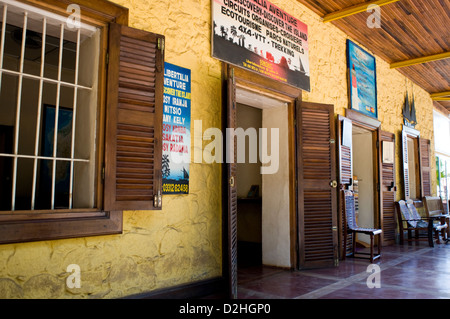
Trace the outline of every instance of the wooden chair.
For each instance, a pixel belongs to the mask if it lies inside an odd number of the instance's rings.
[[[435,225],[433,222],[434,218],[422,217],[419,215],[412,201],[408,203],[403,200],[401,200],[396,203],[397,216],[400,234],[400,244],[404,244],[404,235],[405,229],[408,233],[408,238],[406,239],[408,242],[415,241],[421,241],[423,240],[428,241],[430,247],[434,247],[433,232],[438,239],[439,233],[444,225]],[[414,230],[414,239],[412,233]]]
[[[425,203],[425,208],[427,217],[435,217],[440,219],[442,225],[446,224],[450,226],[450,216],[444,209],[443,201],[441,197],[436,197],[426,196],[424,201]],[[442,237],[447,244],[450,240],[450,227],[446,227],[446,233],[442,233]]]
[[[382,230],[380,229],[376,229],[359,227],[356,222],[355,209],[355,202],[354,195],[353,191],[347,190],[342,190],[343,194],[344,216],[344,225],[348,225],[344,229],[344,241],[347,242],[348,234],[353,234],[352,243],[352,256],[355,258],[364,258],[369,259],[371,263],[376,259],[381,257],[381,248],[382,242],[381,238]],[[370,236],[370,253],[356,252],[356,235],[357,233],[365,234]],[[378,249],[376,255],[374,252],[375,236],[378,236]],[[367,256],[369,257],[362,257]]]

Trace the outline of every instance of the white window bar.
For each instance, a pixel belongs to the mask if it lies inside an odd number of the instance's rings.
[[[3,13],[2,30],[0,46],[0,87],[1,89],[2,73],[3,65],[4,49],[5,37],[6,29],[7,9],[7,5],[5,4],[3,8]]]
[[[93,88],[77,84],[76,86],[75,84],[63,81],[60,81],[42,76],[34,75],[25,73],[21,75],[24,77],[24,78],[36,80],[42,80],[47,83],[59,84],[57,83],[60,82],[61,86],[80,89],[87,90],[93,90],[91,89]],[[19,76],[20,72],[12,70],[1,68],[0,71],[7,74]]]
[[[62,157],[43,156],[25,155],[21,154],[19,155],[3,153],[0,153],[0,157],[22,158],[32,159],[51,160],[63,161],[72,162],[70,161],[77,162],[82,162],[87,163],[91,161],[88,159],[74,159]]]
[[[27,12],[31,12],[35,15],[38,15],[43,17],[45,16],[53,21],[63,23],[63,24],[67,22],[67,17],[42,9],[34,6],[28,5],[19,1],[15,0],[0,0],[5,6],[10,5],[13,7],[21,9]],[[80,26],[82,30],[92,34],[97,30],[96,27],[93,26],[80,21]]]
[[[21,50],[20,67],[19,69],[20,71],[18,86],[17,102],[16,109],[16,120],[15,124],[14,145],[14,154],[18,155],[19,136],[21,103],[22,90],[22,86],[23,76],[22,77],[25,54],[25,50],[27,23],[28,14],[25,11],[24,15]],[[13,167],[12,190],[12,201],[11,206],[12,210],[15,210],[16,185],[17,179],[17,170],[18,158],[14,156],[13,163]]]
[[[77,108],[77,92],[78,92],[77,88],[78,80],[79,66],[80,34],[80,28],[78,28],[77,33],[76,51],[75,72],[75,77],[74,81],[75,85],[74,92],[73,108],[72,123],[72,130],[71,153],[71,159],[74,159],[75,143],[75,135]],[[69,207],[71,210],[73,203],[73,181],[74,163],[72,160],[70,163],[70,167],[69,200]]]
[[[31,209],[34,210],[35,206],[36,189],[37,177],[37,167],[38,161],[36,157],[38,156],[39,145],[39,141],[41,122],[42,97],[43,93],[43,85],[44,81],[43,81],[45,61],[46,37],[46,33],[47,21],[45,17],[43,18],[42,35],[41,60],[40,71],[39,92],[38,103],[37,118],[36,122],[35,145],[34,157],[35,156],[33,163],[33,179],[32,188],[31,205]]]
[[[51,209],[54,209],[55,198],[56,182],[56,161],[57,151],[58,129],[59,115],[61,86],[62,60],[63,56],[64,36],[64,24],[61,24],[60,39],[59,57],[58,66],[58,79],[56,96],[55,113],[54,127],[53,150],[53,157],[52,178],[51,201]]]

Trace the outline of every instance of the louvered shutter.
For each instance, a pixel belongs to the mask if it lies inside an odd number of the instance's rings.
[[[229,146],[233,145],[233,149],[227,149],[227,155],[228,199],[228,265],[229,287],[229,297],[233,299],[237,299],[237,287],[238,283],[237,278],[237,200],[237,183],[236,179],[237,171],[237,143],[235,139],[233,143],[226,143]],[[227,70],[226,97],[227,97],[227,128],[236,128],[237,123],[236,116],[236,88],[234,78],[234,70],[228,65]],[[233,154],[232,161],[230,154]]]
[[[165,37],[148,32],[116,24],[110,24],[106,125],[105,166],[105,210],[143,210],[160,209],[158,202],[154,203],[154,196],[161,192],[162,183],[161,176],[162,146],[161,141],[162,131],[163,73],[164,63],[163,50],[157,46],[163,43]]]
[[[430,140],[421,138],[419,138],[420,156],[420,165],[421,187],[421,194],[423,199],[426,196],[432,196],[431,185],[431,162],[430,157],[431,153],[430,144]]]
[[[297,103],[297,134],[298,206],[299,252],[299,262],[300,268],[331,266],[336,265],[337,259],[337,202],[336,183],[334,106],[314,103]]]
[[[337,132],[338,158],[339,180],[340,182],[339,189],[348,189],[352,187],[353,183],[353,156],[352,133],[353,125],[351,120],[338,114],[337,127]],[[347,234],[346,242],[344,240],[344,236],[347,226],[345,222],[345,216],[343,192],[339,192],[339,199],[340,203],[339,206],[340,238],[339,243],[340,251],[339,253],[341,258],[352,253],[353,233]],[[357,201],[355,199],[355,205],[358,205]]]
[[[402,164],[404,183],[404,195],[406,201],[410,198],[409,172],[408,153],[408,139],[406,131],[402,131],[402,160],[403,166]]]
[[[389,163],[385,161],[382,161],[382,184],[381,188],[382,204],[382,219],[383,241],[383,245],[390,245],[395,243],[395,233],[397,225],[395,213],[396,188],[395,159],[395,135],[392,133],[381,131],[381,148],[382,154],[389,151],[386,148],[393,145],[393,163]],[[392,144],[386,144],[382,142],[394,143]]]

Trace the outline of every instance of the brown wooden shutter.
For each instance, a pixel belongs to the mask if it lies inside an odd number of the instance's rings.
[[[431,177],[431,161],[430,156],[431,158],[430,140],[421,138],[419,138],[420,160],[420,165],[421,187],[421,195],[423,199],[426,196],[432,196]]]
[[[386,151],[384,142],[389,142],[393,143],[394,150],[393,155],[394,163],[385,163],[382,159],[382,183],[381,187],[382,205],[382,217],[381,219],[382,223],[381,227],[383,231],[383,245],[391,245],[395,243],[395,233],[397,224],[395,213],[396,190],[395,157],[395,134],[383,131],[381,133],[381,146],[380,144],[382,155]]]
[[[352,137],[352,121],[345,117],[338,115],[337,126],[337,139],[338,155],[339,181],[339,189],[349,189],[353,184],[353,160]],[[352,253],[352,242],[354,234],[348,234],[346,242],[344,239],[345,229],[347,226],[345,223],[345,215],[343,201],[342,192],[339,192],[339,221],[340,225],[339,226],[340,232],[339,243],[340,251],[339,253],[341,258]],[[343,143],[344,125],[346,129],[346,133],[351,139],[344,145]]]
[[[226,150],[227,164],[228,192],[228,261],[229,293],[229,297],[233,299],[237,299],[237,288],[238,284],[237,275],[237,197],[237,183],[236,179],[237,171],[237,143],[235,139],[234,143],[228,143],[228,145],[233,145],[233,150],[229,149]],[[227,66],[226,96],[227,98],[227,128],[236,128],[237,123],[236,116],[236,89],[234,77],[234,70],[229,66]],[[233,158],[229,157],[232,151]]]
[[[161,176],[162,146],[161,140],[162,132],[164,55],[163,50],[164,36],[116,24],[110,24],[106,127],[105,164],[105,210],[142,210],[161,209],[154,206],[154,196],[161,192],[162,183]]]
[[[402,161],[403,165],[402,166],[403,170],[404,186],[404,199],[406,200],[410,198],[409,172],[408,153],[408,142],[407,133],[404,131],[402,131]]]
[[[299,262],[300,268],[331,266],[336,265],[337,259],[337,194],[335,140],[334,106],[314,103],[297,103],[297,137],[298,203],[299,254]]]

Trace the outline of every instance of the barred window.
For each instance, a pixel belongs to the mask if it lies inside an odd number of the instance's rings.
[[[14,1],[0,1],[0,23],[1,27],[0,50],[0,210],[7,211],[88,208],[96,207],[96,152],[98,117],[98,106],[97,94],[100,42],[100,31],[95,27],[82,23],[77,28],[67,22],[67,18],[59,15]]]

